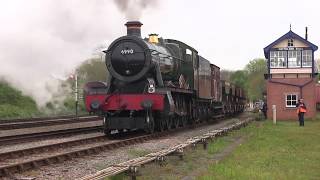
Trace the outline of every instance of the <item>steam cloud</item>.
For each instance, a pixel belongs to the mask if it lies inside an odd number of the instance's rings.
[[[54,94],[59,94],[59,84],[61,81],[56,77],[66,77],[83,61],[91,57],[95,50],[107,45],[117,37],[121,36],[125,31],[123,17],[123,13],[127,18],[138,19],[144,9],[155,3],[155,1],[141,0],[124,0],[108,1],[92,0],[88,1],[68,0],[32,0],[26,1],[20,0],[0,1],[0,21],[1,27],[0,32],[0,79],[4,79],[27,95],[31,95],[36,101],[39,106],[42,106],[51,99]]]
[[[4,79],[17,88],[23,91],[23,93],[34,97],[38,105],[42,106],[51,99],[54,93],[59,93],[58,86],[60,81],[55,77],[66,77],[73,71],[75,67],[88,58],[92,57],[93,50],[102,45],[106,46],[115,37],[120,36],[122,32],[116,31],[112,31],[110,27],[121,22],[121,29],[123,23],[121,19],[121,15],[117,10],[114,4],[106,4],[106,1],[92,0],[94,1],[62,0],[32,0],[28,1],[18,0],[0,1],[0,22],[2,25],[0,31],[0,78]],[[113,18],[118,15],[120,18]]]
[[[120,11],[122,11],[125,15],[127,20],[139,20],[142,14],[143,10],[151,6],[155,6],[157,5],[157,1],[155,0],[114,0],[115,3]]]

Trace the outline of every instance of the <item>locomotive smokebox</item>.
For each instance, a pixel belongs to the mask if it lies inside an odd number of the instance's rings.
[[[143,24],[139,21],[128,21],[125,25],[127,28],[127,35],[130,36],[134,36],[141,37],[141,27]]]
[[[149,70],[151,66],[152,60],[152,56],[147,43],[144,39],[141,38],[141,29],[142,23],[138,21],[130,21],[125,24],[127,28],[127,35],[119,38],[112,42],[109,47],[107,51],[105,51],[106,55],[105,58],[107,67],[111,75],[115,78],[121,81],[126,82],[131,82],[136,81],[140,79],[145,76],[145,75]]]

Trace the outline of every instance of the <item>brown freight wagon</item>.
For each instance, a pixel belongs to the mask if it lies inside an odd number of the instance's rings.
[[[211,99],[213,98],[211,92],[212,87],[211,86],[211,78],[212,80],[211,73],[210,62],[201,56],[199,56],[199,85],[198,89],[199,93],[199,97],[205,99]]]
[[[220,67],[217,66],[213,64],[210,65],[211,69],[211,94],[215,101],[219,101],[223,100],[221,98],[221,92],[220,75]]]

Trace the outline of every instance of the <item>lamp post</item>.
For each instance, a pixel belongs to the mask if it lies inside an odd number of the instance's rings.
[[[78,96],[78,77],[76,72],[75,75],[75,115],[77,119],[78,115],[78,101],[79,97]]]
[[[73,80],[74,80],[74,89],[73,93],[74,91],[75,103],[75,116],[77,119],[78,115],[78,108],[79,102],[78,104],[79,100],[78,102],[79,98],[78,87],[78,76],[76,71],[75,73],[70,75],[69,78]]]
[[[79,100],[78,83],[78,76],[76,71],[74,74],[69,75],[69,77],[64,77],[53,74],[50,75],[55,79],[60,81],[64,81],[68,80],[68,79],[73,81],[74,79],[75,90],[74,88],[75,102],[75,116],[77,119],[78,115],[78,110]]]

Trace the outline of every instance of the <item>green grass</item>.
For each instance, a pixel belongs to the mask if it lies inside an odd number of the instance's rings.
[[[186,176],[191,172],[197,172],[195,173],[206,171],[209,164],[207,160],[212,158],[214,154],[221,152],[224,148],[226,146],[233,141],[234,137],[232,136],[225,136],[227,137],[222,137],[211,143],[215,146],[209,145],[207,150],[204,150],[201,145],[194,149],[187,149],[182,161],[176,156],[172,156],[166,157],[166,160],[161,167],[159,163],[152,163],[145,166],[145,168],[140,168],[139,172],[140,172],[141,176],[138,176],[138,179],[152,179],[156,180],[160,179],[167,180],[172,180],[184,178]],[[122,174],[109,178],[110,180],[125,179],[131,179],[123,173]],[[129,150],[129,154],[136,156],[139,154],[145,154],[144,151]]]
[[[229,156],[223,161],[218,164],[210,165],[205,175],[199,176],[198,179],[320,179],[320,173],[319,169],[320,165],[320,121],[307,121],[305,127],[299,127],[297,122],[280,122],[276,125],[274,125],[269,121],[262,122],[256,122],[241,131],[239,133],[248,136],[248,140],[244,144],[240,146]]]
[[[299,127],[297,122],[279,122],[274,126],[271,121],[260,121],[254,122],[245,128],[231,133],[227,136],[219,138],[213,142],[209,143],[207,150],[204,150],[200,144],[196,149],[187,149],[183,160],[179,160],[176,156],[168,156],[164,166],[154,163],[149,164],[140,169],[141,176],[137,179],[181,179],[187,177],[193,179],[207,180],[216,179],[312,179],[320,179],[320,120],[316,121],[306,121],[305,127]],[[224,154],[224,150],[235,144],[236,139],[240,138],[244,140],[241,144],[236,145],[236,148],[229,154]],[[110,179],[131,179],[122,174]],[[222,154],[223,158],[218,163],[215,158]],[[141,153],[131,153],[136,155]]]

